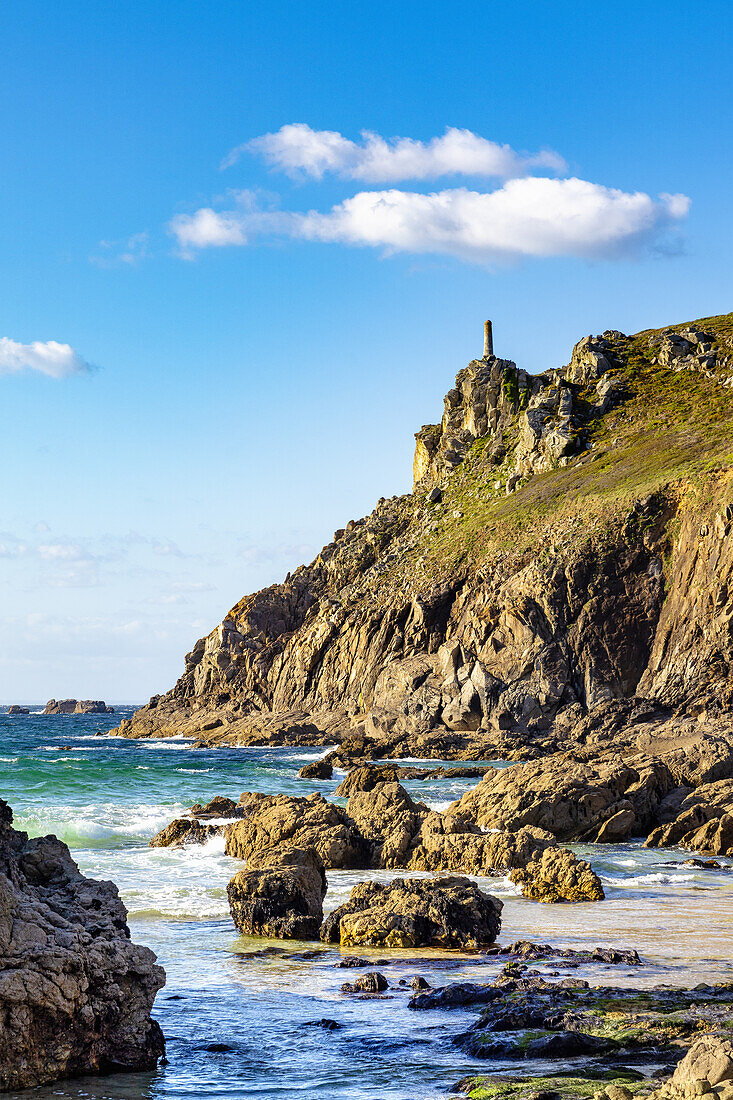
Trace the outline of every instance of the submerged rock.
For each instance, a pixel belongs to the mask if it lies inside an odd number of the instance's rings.
[[[153,1069],[164,1052],[163,1032],[150,1015],[156,993],[165,984],[165,974],[150,949],[130,942],[126,911],[113,882],[90,880],[80,873],[66,846],[53,836],[31,839],[12,828],[12,811],[0,799],[0,1090],[19,1090],[77,1075]]]
[[[445,877],[432,879],[395,879],[391,883],[363,882],[354,887],[349,900],[329,915],[322,926],[320,939],[343,945],[372,945],[386,947],[438,946],[448,948],[473,949],[494,943],[501,927],[502,902],[480,890],[476,884],[467,878]]]
[[[220,834],[223,827],[200,822],[194,818],[176,818],[149,841],[149,847],[182,847],[188,845],[205,843],[213,837]]]
[[[323,900],[328,885],[322,861],[315,850],[292,847],[279,847],[257,853],[256,859],[249,860],[248,869],[236,873],[227,888],[230,911],[237,929],[243,934],[278,938],[317,939],[323,915]]]

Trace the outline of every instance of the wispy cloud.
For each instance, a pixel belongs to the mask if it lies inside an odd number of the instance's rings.
[[[61,379],[77,374],[89,373],[93,368],[70,345],[51,340],[46,342],[36,341],[25,344],[3,336],[0,340],[0,373],[15,373],[25,370],[37,371],[50,377]]]
[[[570,256],[591,259],[612,259],[636,255],[686,215],[691,201],[686,196],[663,194],[656,199],[643,192],[626,192],[576,178],[560,179],[530,177],[510,180],[494,191],[481,192],[460,188],[425,194],[396,189],[360,192],[326,211],[290,212],[260,209],[252,192],[239,192],[236,208],[217,212],[211,206],[174,218],[169,226],[184,257],[204,248],[251,244],[261,238],[286,238],[382,248],[387,252],[446,254],[471,262],[488,264],[531,257]]]
[[[230,167],[245,154],[259,156],[274,169],[283,171],[294,178],[305,177],[320,179],[327,173],[370,183],[388,183],[409,180],[433,179],[448,175],[459,175],[506,179],[527,175],[538,168],[560,173],[567,169],[563,158],[551,149],[532,154],[517,152],[508,145],[495,143],[466,129],[448,127],[444,134],[426,142],[404,137],[387,139],[372,131],[362,131],[360,142],[351,141],[337,131],[315,130],[303,123],[286,124],[277,132],[264,134],[236,147],[223,159],[222,168]]]
[[[90,261],[98,267],[107,268],[123,265],[133,266],[147,258],[150,252],[150,241],[148,231],[142,231],[134,234],[127,238],[119,240],[103,240],[99,242],[98,252],[89,257]]]

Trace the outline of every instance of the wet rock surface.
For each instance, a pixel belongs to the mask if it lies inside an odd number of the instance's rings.
[[[79,871],[66,846],[52,836],[32,839],[12,828],[12,810],[0,799],[0,1090],[17,1090],[73,1076],[154,1069],[165,1048],[160,1026],[150,1018],[156,992],[165,984],[165,974],[149,949],[130,942],[125,910],[114,883],[87,879]]]

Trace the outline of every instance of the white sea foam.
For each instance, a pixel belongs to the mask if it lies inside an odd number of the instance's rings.
[[[202,774],[210,772],[214,770],[213,768],[175,768],[174,770],[179,773],[188,774]]]
[[[688,873],[678,873],[652,872],[635,876],[623,877],[618,877],[610,875],[601,875],[602,881],[607,885],[624,888],[634,887],[679,885],[689,883],[695,878],[694,874]]]
[[[183,742],[175,738],[176,743],[170,743],[175,740],[172,738],[165,740],[159,740],[151,741],[147,740],[139,742],[149,749],[170,750],[184,751],[189,748],[193,742],[190,738]]]
[[[187,808],[180,804],[165,806],[154,804],[123,805],[118,803],[97,803],[83,806],[57,805],[47,809],[43,807],[30,812],[22,811],[15,816],[19,826],[33,835],[43,835],[54,833],[71,846],[78,847],[88,843],[98,843],[130,838],[149,839],[173,818],[179,815]]]
[[[5,763],[14,763],[18,762],[19,757],[0,757],[0,762]]]

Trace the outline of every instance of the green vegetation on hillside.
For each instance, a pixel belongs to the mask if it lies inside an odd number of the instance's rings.
[[[625,396],[603,417],[594,417],[590,405],[595,395],[576,387],[577,405],[589,411],[584,433],[587,446],[569,464],[531,477],[512,494],[506,495],[506,479],[513,462],[515,438],[505,438],[508,455],[500,467],[487,462],[487,438],[476,441],[449,480],[441,504],[435,507],[422,552],[425,571],[436,574],[475,564],[497,550],[513,552],[532,546],[537,554],[556,539],[585,538],[592,530],[628,513],[634,501],[668,486],[694,492],[695,486],[709,485],[709,475],[733,466],[733,389],[723,384],[729,372],[714,378],[689,370],[676,371],[653,362],[658,348],[649,345],[649,338],[664,331],[681,331],[692,325],[711,334],[717,354],[729,357],[733,351],[733,313],[640,333],[628,340],[614,340],[612,353],[613,375],[624,382]]]

